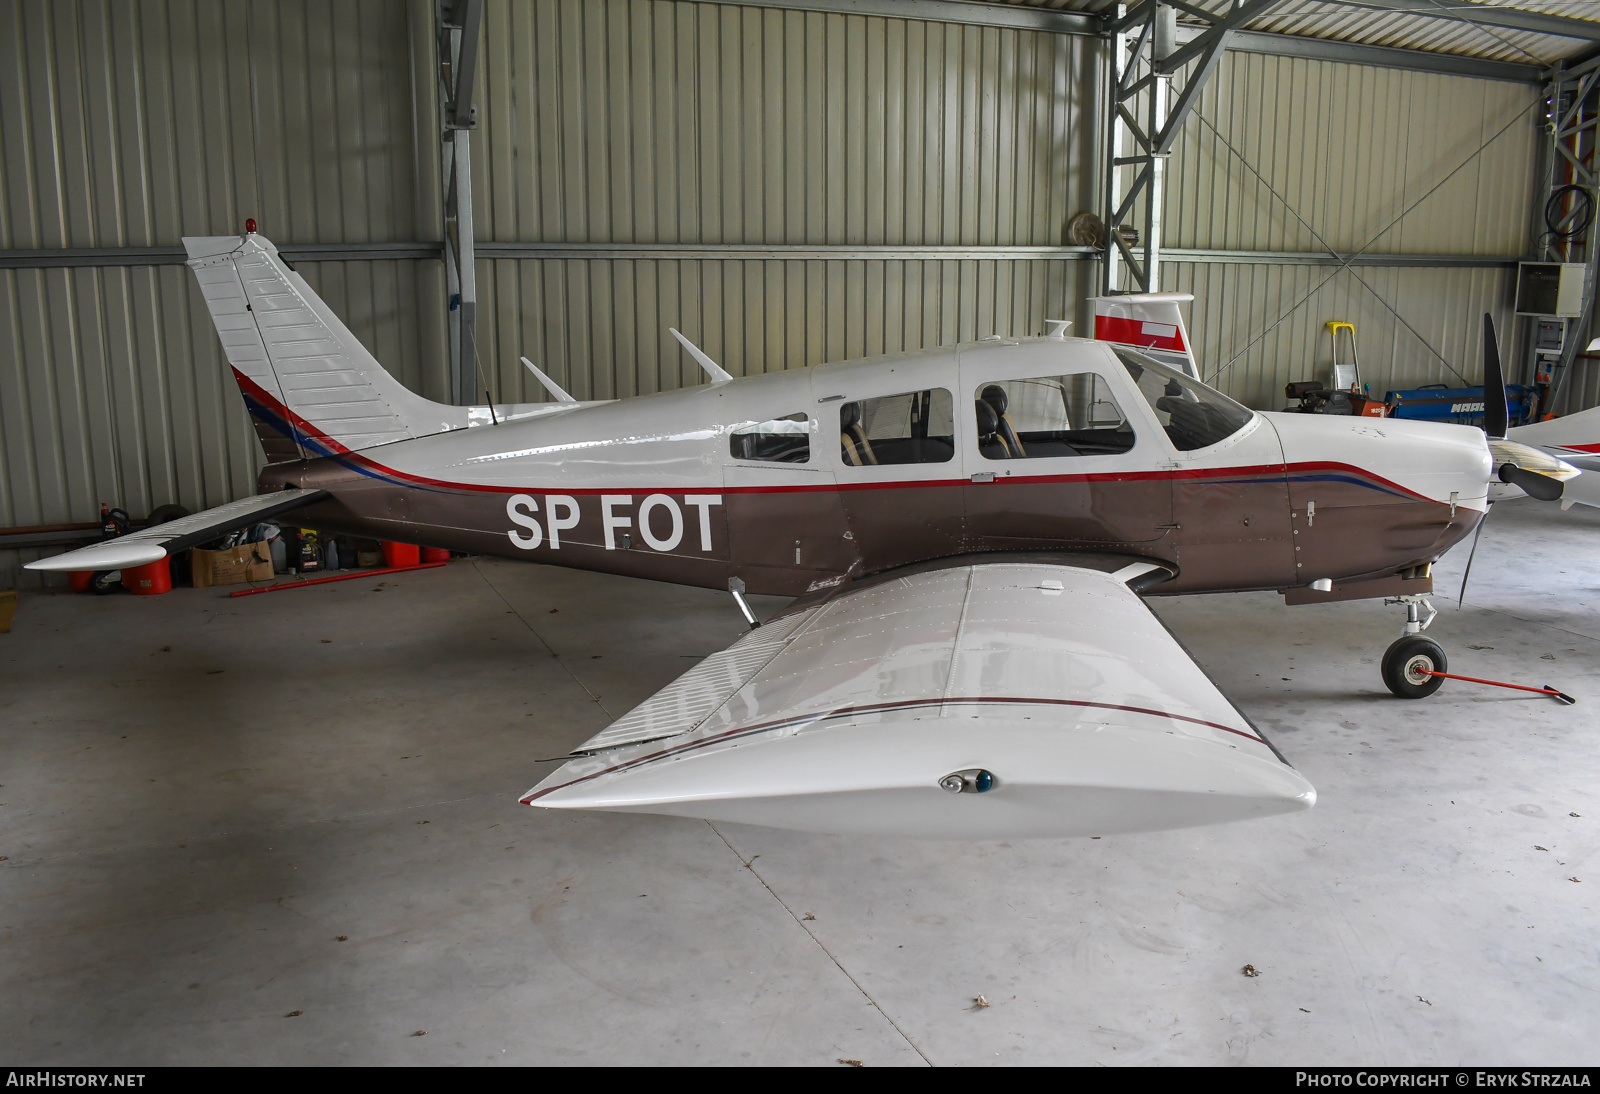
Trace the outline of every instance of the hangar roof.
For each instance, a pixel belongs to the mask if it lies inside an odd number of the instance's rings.
[[[1587,59],[1600,45],[1600,0],[1520,0],[1515,6],[1500,0],[1352,0],[1343,3],[1326,0],[1284,0],[1263,16],[1243,24],[1248,30],[1542,66]],[[1103,12],[1112,6],[1112,0],[996,0],[1008,6],[1091,13]],[[1184,0],[1189,6],[1220,13],[1230,6],[1229,0]],[[1198,24],[1200,20],[1184,12],[1179,21]]]

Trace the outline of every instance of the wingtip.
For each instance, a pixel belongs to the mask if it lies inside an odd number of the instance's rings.
[[[166,550],[158,545],[136,545],[111,547],[107,544],[95,544],[88,548],[82,548],[25,564],[24,569],[39,572],[77,572],[125,569],[156,562],[168,556]],[[79,557],[92,549],[96,552],[88,560]]]

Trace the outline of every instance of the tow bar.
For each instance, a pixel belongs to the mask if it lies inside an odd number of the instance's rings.
[[[1540,687],[1533,687],[1432,670],[1424,670],[1427,675],[1437,677],[1531,692],[1548,696],[1565,705],[1575,705],[1576,699],[1547,685]]]

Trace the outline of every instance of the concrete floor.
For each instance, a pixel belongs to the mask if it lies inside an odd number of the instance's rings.
[[[1558,686],[1580,697],[1579,707],[1453,682],[1427,702],[1403,703],[1384,692],[1375,662],[1398,631],[1398,611],[1375,602],[1288,609],[1270,593],[1156,601],[1159,611],[1224,687],[1321,791],[1310,813],[1220,828],[1087,840],[950,845],[829,838],[664,818],[543,814],[515,801],[561,754],[741,631],[727,595],[493,561],[239,600],[196,589],[151,599],[24,593],[12,634],[0,637],[0,1037],[17,1063],[908,1063],[1570,1064],[1592,1062],[1600,1037],[1596,929],[1600,756],[1600,513],[1517,502],[1495,509],[1464,611],[1447,602],[1432,629],[1457,671]],[[1453,594],[1463,558],[1441,565],[1440,588]]]

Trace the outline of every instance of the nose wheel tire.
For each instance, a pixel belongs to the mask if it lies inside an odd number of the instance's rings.
[[[1443,683],[1443,678],[1427,674],[1432,671],[1448,672],[1448,662],[1443,650],[1438,643],[1421,635],[1409,635],[1396,640],[1386,651],[1382,661],[1382,676],[1387,687],[1395,696],[1406,699],[1419,699],[1433,694]]]

